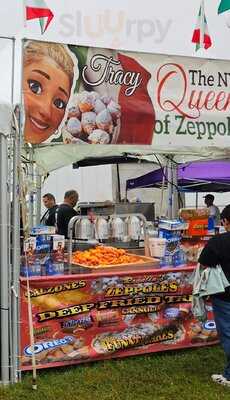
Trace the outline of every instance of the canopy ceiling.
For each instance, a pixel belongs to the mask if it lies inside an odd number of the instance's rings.
[[[59,145],[50,145],[34,148],[33,153],[33,159],[40,169],[41,173],[45,174],[52,171],[71,164],[76,163],[87,158],[96,157],[98,160],[98,165],[100,165],[100,160],[105,157],[124,156],[133,157],[137,157],[142,160],[146,160],[154,163],[158,162],[155,155],[157,155],[164,166],[164,155],[174,155],[174,159],[176,162],[183,163],[195,160],[203,160],[207,159],[211,160],[218,159],[230,159],[230,148],[204,147],[168,147],[142,146],[114,145],[77,145],[67,144]]]

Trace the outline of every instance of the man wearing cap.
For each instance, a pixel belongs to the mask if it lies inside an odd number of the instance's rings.
[[[212,204],[214,203],[214,197],[212,194],[208,194],[203,198],[205,199],[204,201],[209,211],[209,215],[212,217],[214,222],[214,226],[216,226],[220,225],[220,213],[219,209],[216,205]]]

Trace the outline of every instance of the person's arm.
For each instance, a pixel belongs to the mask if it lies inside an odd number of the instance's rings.
[[[216,212],[217,212],[215,207],[214,206],[210,206],[209,209],[209,214],[211,217],[215,217],[216,216]]]

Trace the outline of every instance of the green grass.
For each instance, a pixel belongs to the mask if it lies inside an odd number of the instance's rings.
[[[154,353],[150,355],[126,358],[119,360],[104,361],[72,367],[42,370],[38,372],[38,391],[31,391],[31,373],[23,374],[22,383],[5,388],[0,387],[0,399],[9,400],[122,400],[212,400],[230,399],[230,389],[213,383],[210,379],[211,373],[221,373],[223,368],[224,356],[219,346],[160,353]]]

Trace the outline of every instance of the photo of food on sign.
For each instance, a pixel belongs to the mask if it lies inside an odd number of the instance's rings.
[[[37,144],[55,142],[81,144],[91,144],[130,143],[151,144],[154,128],[155,115],[151,99],[148,94],[147,87],[151,74],[140,64],[136,60],[112,50],[105,50],[34,41],[25,41],[23,63],[23,91],[25,116],[24,131],[24,139],[26,143]],[[140,120],[145,115],[147,120],[144,128]],[[148,132],[145,131],[148,125]]]

